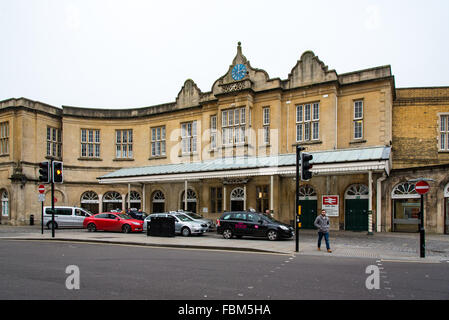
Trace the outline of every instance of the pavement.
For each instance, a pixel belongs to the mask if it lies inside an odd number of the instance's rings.
[[[426,258],[420,258],[419,251],[419,233],[376,233],[369,235],[365,232],[337,231],[330,231],[330,240],[332,253],[328,253],[325,249],[324,238],[322,245],[322,251],[317,251],[317,234],[315,230],[300,230],[299,237],[299,252],[296,252],[296,238],[273,241],[258,238],[226,239],[214,232],[209,232],[203,235],[186,237],[179,236],[173,237],[158,237],[148,236],[144,233],[125,234],[116,232],[106,232],[102,231],[92,232],[82,229],[57,229],[53,239],[50,230],[44,227],[44,234],[41,234],[41,226],[14,226],[0,225],[0,240],[65,241],[78,242],[149,246],[156,247],[240,251],[275,254],[296,255],[331,256],[335,257],[372,258],[383,260],[393,260],[434,263],[439,262],[449,263],[449,235],[433,234],[426,235]]]

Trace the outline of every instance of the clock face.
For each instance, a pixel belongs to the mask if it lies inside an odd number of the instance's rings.
[[[247,72],[245,65],[241,64],[237,64],[233,67],[232,72],[232,78],[235,80],[240,80],[244,78]]]

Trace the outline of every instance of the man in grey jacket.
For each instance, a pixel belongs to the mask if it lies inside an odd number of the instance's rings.
[[[330,223],[329,219],[326,215],[326,211],[324,209],[321,211],[321,215],[317,216],[315,220],[314,224],[318,229],[318,249],[320,252],[321,242],[324,235],[327,250],[330,254],[332,252],[330,248],[329,239],[329,231]]]

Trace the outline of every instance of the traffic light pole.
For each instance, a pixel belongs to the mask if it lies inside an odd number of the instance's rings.
[[[51,197],[52,215],[52,238],[56,237],[55,236],[55,218],[54,199],[54,188],[53,175],[53,158],[51,161],[51,166],[50,166],[52,169],[50,170],[52,177],[50,180],[51,180]]]
[[[41,202],[41,234],[44,234],[44,202]]]
[[[299,252],[299,224],[300,220],[299,211],[299,185],[300,175],[299,170],[300,166],[301,154],[301,150],[305,149],[297,144],[296,151],[296,182],[295,203],[295,220],[294,218],[295,224],[295,237],[296,237],[295,241],[296,245],[295,250],[297,252]]]
[[[420,213],[420,223],[419,227],[420,237],[420,256],[421,258],[425,258],[425,238],[424,219],[424,194],[421,194]]]

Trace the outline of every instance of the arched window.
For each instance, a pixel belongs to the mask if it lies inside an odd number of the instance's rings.
[[[243,188],[239,187],[237,187],[231,191],[230,198],[231,210],[234,211],[243,211],[244,209],[245,193]]]
[[[196,208],[197,206],[197,197],[195,191],[191,190],[193,189],[188,189],[187,192],[187,211],[195,212],[196,214],[197,210]],[[181,209],[185,210],[185,191],[183,191],[181,195]]]
[[[420,195],[416,192],[414,183],[405,182],[397,185],[393,188],[392,193],[392,198],[394,199],[415,198],[420,198]]]
[[[158,190],[153,193],[152,201],[158,203],[164,203],[165,201],[165,196],[162,191],[160,191]]]
[[[87,191],[82,194],[80,202],[82,208],[87,210],[94,214],[99,212],[99,199],[98,194],[93,191]]]
[[[6,190],[2,190],[0,191],[1,195],[1,216],[4,217],[9,217],[9,198],[8,193]]]
[[[405,182],[397,185],[393,188],[391,196],[393,200],[393,231],[402,232],[417,232],[418,230],[420,206],[420,195],[416,192],[414,183]]]
[[[191,190],[193,189],[188,189],[187,192],[187,202],[196,202],[197,200],[195,191]],[[185,191],[183,191],[181,196],[182,200],[183,202],[185,198]]]
[[[301,185],[299,188],[299,200],[317,200],[317,194],[313,187],[312,186],[307,184],[308,185]]]
[[[83,193],[81,197],[81,203],[97,203],[99,202],[99,198],[98,196],[95,192],[91,191],[86,191],[88,192]]]
[[[444,189],[444,196],[445,198],[449,198],[449,182]]]
[[[165,196],[163,192],[159,190],[158,190],[154,192],[152,198],[152,213],[161,213],[165,211]]]
[[[135,191],[131,191],[130,194],[129,205],[130,203],[130,208],[137,209],[141,209],[141,197],[139,193]],[[128,194],[126,197],[126,206],[128,209]]]
[[[369,191],[368,186],[367,186],[363,184],[354,184],[349,187],[346,191],[345,195],[345,199],[368,199],[369,197]]]
[[[116,211],[117,210],[121,211],[122,209],[122,196],[117,192],[113,191],[109,191],[104,195],[103,200],[103,211],[107,212],[112,210]]]
[[[233,189],[231,193],[231,201],[234,200],[239,200],[243,201],[245,198],[244,189],[239,187],[234,189]]]

